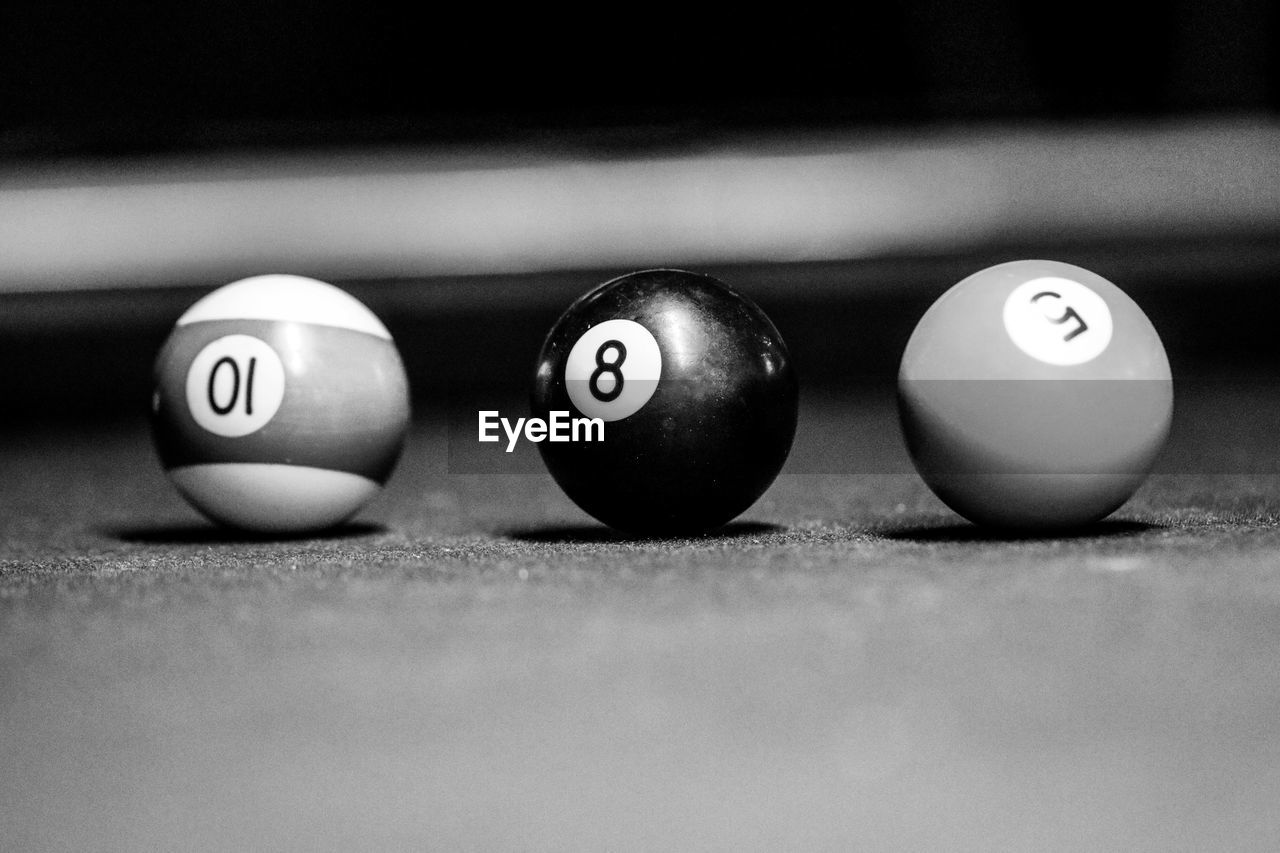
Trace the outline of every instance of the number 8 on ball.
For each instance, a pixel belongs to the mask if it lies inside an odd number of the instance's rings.
[[[538,447],[554,479],[584,511],[614,528],[640,535],[695,533],[721,526],[748,508],[774,480],[787,457],[796,427],[799,388],[786,346],[768,317],[751,301],[712,277],[676,270],[646,270],[608,281],[573,303],[550,331],[539,357],[532,397],[533,414],[546,420],[556,410],[605,421],[603,441],[541,442]]]
[[[579,338],[569,353],[565,366],[565,385],[570,400],[578,411],[589,418],[599,418],[607,422],[617,421],[635,414],[650,400],[657,388],[662,373],[662,357],[656,338],[642,325],[629,319],[611,319],[593,327]]]

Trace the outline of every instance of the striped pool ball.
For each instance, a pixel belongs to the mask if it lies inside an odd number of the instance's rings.
[[[264,275],[230,283],[196,302],[179,319],[156,359],[151,429],[161,464],[180,493],[207,517],[231,527],[267,533],[293,533],[325,529],[345,521],[376,495],[391,473],[403,447],[410,413],[407,377],[388,330],[368,308],[342,290],[319,281],[292,275]]]
[[[907,344],[898,376],[900,416],[908,448],[922,478],[947,505],[973,522],[997,528],[1030,531],[1060,530],[1086,525],[1107,516],[1129,499],[1148,475],[1170,431],[1174,393],[1169,363],[1156,330],[1136,302],[1105,278],[1081,267],[1055,261],[1025,260],[996,265],[971,275],[944,293],[923,316]]]

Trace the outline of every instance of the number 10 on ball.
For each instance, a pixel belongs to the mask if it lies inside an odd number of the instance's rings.
[[[400,357],[385,326],[360,302],[334,286],[299,276],[266,275],[231,283],[198,301],[180,317],[156,360],[152,414],[153,438],[163,466],[180,493],[199,510],[219,523],[256,532],[293,533],[327,528],[346,520],[377,493],[399,458],[409,419],[408,385]]]

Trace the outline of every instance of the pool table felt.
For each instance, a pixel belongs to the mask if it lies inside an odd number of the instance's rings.
[[[849,849],[1242,849],[1268,846],[1280,825],[1280,474],[1269,432],[1280,404],[1273,384],[1200,382],[1181,395],[1173,439],[1157,473],[1114,518],[1073,536],[1019,539],[985,534],[951,515],[905,466],[889,396],[851,392],[806,396],[795,454],[778,483],[738,522],[705,538],[627,541],[578,513],[544,472],[452,474],[444,423],[419,421],[391,485],[355,522],[330,535],[285,541],[221,534],[183,505],[156,465],[143,423],[11,433],[0,451],[0,834],[13,849],[333,849],[435,846],[444,849]]]

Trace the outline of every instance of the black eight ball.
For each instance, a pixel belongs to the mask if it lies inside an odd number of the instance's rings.
[[[798,383],[786,346],[774,325],[756,304],[711,276],[676,270],[646,270],[608,281],[576,300],[552,328],[540,352],[532,395],[533,416],[549,421],[552,412],[567,412],[570,418],[602,418],[604,440],[542,441],[538,447],[552,476],[574,502],[601,522],[627,533],[646,535],[696,533],[722,526],[751,506],[776,478],[789,452],[797,423]]]

